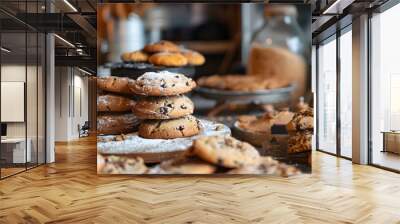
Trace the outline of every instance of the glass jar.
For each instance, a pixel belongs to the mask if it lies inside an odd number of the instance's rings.
[[[267,5],[264,10],[265,18],[265,24],[254,34],[250,49],[247,73],[249,75],[255,75],[262,76],[270,80],[274,83],[273,87],[281,87],[293,84],[295,88],[293,93],[293,97],[298,98],[304,94],[306,81],[306,63],[304,59],[305,51],[305,45],[306,41],[302,31],[296,20],[297,12],[295,6]]]

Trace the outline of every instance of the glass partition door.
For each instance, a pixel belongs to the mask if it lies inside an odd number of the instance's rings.
[[[26,32],[2,32],[1,37],[1,46],[3,50],[1,50],[1,74],[0,78],[1,84],[1,96],[0,100],[1,122],[2,129],[0,151],[1,149],[1,174],[3,178],[26,170],[26,166],[31,160],[31,150],[30,145],[27,141],[26,120],[26,82],[27,69],[26,62],[27,58],[26,39]]]
[[[45,35],[34,28],[18,20],[7,14],[0,12],[0,88],[1,92],[0,103],[1,138],[0,151],[0,179],[4,178],[37,166],[41,164],[45,163],[45,60],[46,56],[45,49]],[[23,1],[15,3],[10,1],[8,6],[13,7],[18,7],[21,16],[25,14],[20,12],[37,13],[41,5],[40,1],[29,2]]]

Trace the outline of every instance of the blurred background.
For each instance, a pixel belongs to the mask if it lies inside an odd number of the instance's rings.
[[[162,40],[169,40],[183,47],[197,51],[204,55],[206,59],[205,65],[195,67],[194,78],[219,74],[277,73],[275,79],[290,79],[296,87],[290,104],[294,105],[302,97],[313,106],[311,88],[311,6],[306,4],[275,4],[251,3],[229,4],[192,3],[186,4],[168,3],[164,4],[156,3],[129,4],[125,3],[105,3],[98,5],[97,27],[98,35],[98,76],[105,76],[112,75],[112,69],[121,65],[121,54],[142,49],[144,45]],[[205,114],[219,102],[194,97],[197,113]],[[256,44],[265,48],[275,47],[290,52],[286,54],[265,52],[260,48],[254,52],[254,58],[250,57],[251,48]]]
[[[112,4],[99,4],[98,11],[98,63],[101,67],[109,62],[119,62],[121,53],[141,49],[145,44],[163,40],[171,40],[190,49],[196,50],[206,56],[206,62],[203,66],[196,68],[196,75],[203,75],[233,73],[245,73],[251,43],[255,36],[266,22],[265,5],[261,3],[227,4],[206,4],[202,3],[180,4],[158,4],[154,3],[132,4],[116,3]],[[311,6],[303,4],[293,6],[297,12],[288,14],[293,17],[293,21],[285,21],[291,26],[298,26],[299,30],[298,37],[303,41],[292,48],[303,48],[299,52],[309,64],[311,45]]]

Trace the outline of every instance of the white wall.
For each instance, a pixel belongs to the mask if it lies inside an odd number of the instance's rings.
[[[69,89],[70,80],[69,82],[70,77],[68,75],[68,70],[69,71],[67,67],[56,67],[55,70],[55,141],[64,141],[68,140],[69,127],[68,123],[69,111],[69,103],[68,105],[69,97]]]
[[[73,136],[77,136],[79,135],[78,130],[77,128],[78,124],[83,125],[85,121],[88,121],[88,78],[85,76],[78,75],[74,75],[74,87],[75,85],[74,92],[75,96],[74,94],[75,105],[73,109],[73,114],[72,127],[74,127],[72,130],[72,134]]]
[[[55,100],[55,141],[67,141],[77,139],[79,136],[78,129],[78,125],[83,125],[85,121],[88,121],[88,78],[81,72],[75,68],[69,67],[56,67]]]

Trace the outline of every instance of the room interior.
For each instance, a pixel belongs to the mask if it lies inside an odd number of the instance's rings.
[[[400,104],[396,97],[400,90],[400,68],[396,55],[400,48],[398,41],[400,33],[395,27],[400,18],[400,4],[396,0],[366,1],[341,0],[323,1],[295,1],[289,3],[306,4],[311,8],[312,19],[307,36],[312,40],[309,65],[312,74],[307,86],[313,93],[305,98],[314,108],[314,129],[311,173],[287,178],[246,176],[220,178],[195,176],[177,177],[99,176],[96,172],[96,150],[97,100],[96,76],[109,75],[111,62],[119,59],[122,46],[134,47],[119,29],[134,26],[137,21],[128,19],[133,10],[122,7],[112,12],[105,12],[105,18],[115,16],[122,20],[112,28],[97,17],[99,13],[97,4],[115,3],[120,1],[72,0],[53,1],[47,0],[5,0],[0,3],[0,74],[1,88],[0,200],[0,223],[15,223],[25,219],[34,223],[55,222],[90,222],[185,223],[219,221],[225,223],[319,223],[396,223],[400,221],[398,197],[400,165]],[[206,55],[207,63],[197,69],[195,74],[243,72],[253,31],[249,31],[249,25],[263,20],[263,16],[255,14],[248,5],[233,4],[232,9],[225,14],[240,12],[236,20],[227,22],[223,14],[215,17],[220,19],[212,33],[218,37],[205,41],[181,41]],[[193,31],[190,27],[172,28],[155,17],[149,17],[155,23],[144,23],[148,40],[156,41],[165,38],[176,41]],[[200,114],[207,115],[208,108],[214,106],[208,100],[194,96]],[[202,8],[193,4],[190,15],[193,21],[201,21]],[[117,34],[111,37],[97,27],[106,27]],[[215,117],[220,122],[230,122],[231,116]],[[225,21],[233,27],[218,30]],[[148,3],[157,9],[159,3]],[[232,35],[234,30],[242,35]],[[307,24],[299,19],[299,24]],[[283,3],[277,0],[270,3]],[[104,54],[110,50],[113,54]]]

